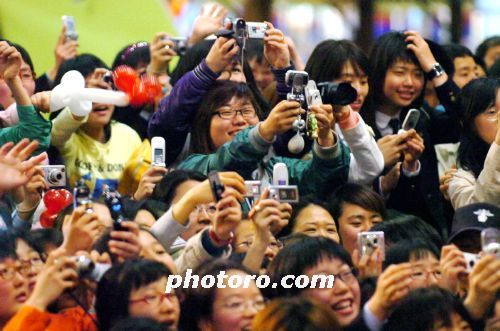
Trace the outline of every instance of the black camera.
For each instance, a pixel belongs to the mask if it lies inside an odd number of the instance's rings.
[[[208,178],[213,195],[216,202],[222,199],[222,194],[223,193],[225,188],[220,179],[218,175],[217,171],[213,171],[208,174]]]
[[[336,83],[328,82],[324,82],[317,85],[317,86],[321,94],[322,100],[324,104],[336,105],[340,105],[344,106],[353,103],[357,98],[357,91],[353,88],[351,84],[347,82]]]
[[[172,41],[175,45],[172,49],[180,56],[184,56],[188,48],[187,38],[185,37],[164,37],[163,40],[168,40]]]

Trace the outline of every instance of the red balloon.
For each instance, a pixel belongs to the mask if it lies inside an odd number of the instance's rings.
[[[142,84],[141,80],[138,79],[135,84],[131,94],[129,95],[130,101],[130,105],[134,107],[138,107],[143,105],[143,104],[147,103],[148,99],[148,97],[146,91],[144,87],[144,84]]]
[[[162,95],[162,87],[157,77],[152,75],[145,75],[141,77],[141,81],[144,87],[144,89],[148,98],[148,103],[154,103],[156,98]]]
[[[65,199],[58,190],[54,189],[51,189],[44,193],[43,199],[44,203],[47,208],[47,212],[48,211],[52,213],[58,213],[62,208],[60,207],[64,202]]]
[[[115,69],[113,73],[114,83],[117,88],[125,92],[129,95],[131,95],[137,80],[138,80],[138,76],[135,70],[128,66],[124,65],[120,65]]]
[[[50,228],[54,227],[56,218],[57,218],[57,213],[52,213],[48,210],[45,210],[40,216],[40,224],[45,228]]]
[[[62,207],[60,211],[65,208],[70,204],[73,202],[73,196],[70,191],[69,191],[65,189],[60,189],[58,190],[61,195],[63,199],[61,199],[62,203]]]

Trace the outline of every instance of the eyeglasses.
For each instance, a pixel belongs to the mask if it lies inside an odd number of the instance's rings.
[[[277,240],[274,242],[269,243],[268,247],[271,249],[280,249],[283,247],[283,243],[281,241]],[[241,242],[235,245],[238,247],[245,247],[249,248],[253,243],[253,240],[248,240],[246,241]]]
[[[256,113],[255,109],[248,107],[250,108],[246,108],[234,110],[229,108],[223,108],[219,111],[218,111],[213,114],[218,114],[220,118],[224,119],[231,120],[236,117],[238,113],[245,119],[252,119],[256,117]]]
[[[217,210],[215,206],[211,205],[197,205],[195,210],[199,213],[203,212],[203,211],[207,213],[209,215],[215,215],[215,214]]]
[[[141,303],[141,302],[152,305],[157,306],[164,302],[165,299],[171,302],[177,297],[175,292],[166,293],[160,292],[159,292],[155,295],[149,295],[142,298],[137,299],[129,300],[129,303],[133,304],[137,303]]]
[[[223,308],[230,310],[234,313],[241,313],[243,312],[250,307],[258,311],[262,310],[266,306],[267,302],[264,298],[260,298],[256,300],[248,300],[250,301],[236,299],[232,300],[230,300],[222,305]]]
[[[431,274],[437,279],[441,279],[442,275],[442,274],[440,270],[432,270],[418,269],[419,268],[415,269],[411,275],[411,277],[415,280],[419,280],[424,281],[428,279]]]
[[[15,264],[5,264],[2,266],[0,266],[0,278],[4,280],[5,281],[10,281],[14,279],[16,275],[16,273],[18,273],[23,276],[28,276],[31,270],[31,264],[27,263],[17,263]]]
[[[343,281],[345,283],[350,283],[354,281],[355,280],[357,280],[355,272],[351,269],[347,270],[337,274],[333,274],[333,275],[335,278],[335,280],[339,279]]]
[[[23,264],[29,265],[30,269],[42,267],[44,264],[44,262],[40,257],[36,256],[26,260],[20,259],[18,260]]]

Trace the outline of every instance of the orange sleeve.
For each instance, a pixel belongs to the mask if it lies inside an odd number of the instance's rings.
[[[69,309],[60,314],[52,314],[47,312],[43,312],[35,308],[27,306],[24,306],[13,318],[12,317],[4,328],[7,331],[58,331],[97,331],[97,327],[90,317],[79,307]]]

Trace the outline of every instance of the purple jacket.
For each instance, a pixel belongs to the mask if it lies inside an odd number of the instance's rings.
[[[166,143],[166,164],[168,165],[174,162],[180,154],[185,143],[188,135],[191,131],[191,123],[195,115],[200,102],[220,75],[211,71],[204,59],[196,68],[183,76],[175,85],[169,95],[161,100],[159,108],[151,117],[148,126],[148,136],[151,138],[156,136],[160,136],[164,138]]]

